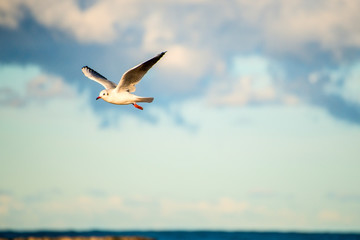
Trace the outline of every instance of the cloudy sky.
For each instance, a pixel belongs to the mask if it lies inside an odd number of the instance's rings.
[[[224,1],[100,0],[73,0],[53,1],[31,0],[0,0],[0,229],[183,229],[360,231],[360,24],[360,2],[356,0],[270,0],[256,1],[236,0]],[[103,87],[83,76],[81,66],[88,65],[116,83],[127,69],[166,50],[166,54],[147,74],[137,88],[137,95],[156,98],[152,104],[143,103],[144,112],[130,106],[118,106],[94,100]]]

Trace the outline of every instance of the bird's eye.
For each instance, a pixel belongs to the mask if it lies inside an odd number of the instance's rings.
[[[102,94],[105,95],[105,93]]]
[[[106,94],[109,95],[109,93]]]

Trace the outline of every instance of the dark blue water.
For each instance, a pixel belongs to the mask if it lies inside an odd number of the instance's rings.
[[[0,238],[12,239],[18,237],[52,237],[69,236],[69,237],[80,236],[142,236],[154,238],[158,240],[178,240],[182,239],[191,240],[198,240],[202,239],[207,240],[360,240],[360,233],[308,233],[286,232],[257,232],[235,231],[37,231],[29,232],[7,231],[0,231]]]

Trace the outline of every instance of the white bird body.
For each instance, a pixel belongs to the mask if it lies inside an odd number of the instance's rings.
[[[104,100],[107,102],[114,104],[121,105],[125,105],[132,104],[138,102],[146,102],[150,103],[152,102],[154,98],[150,97],[140,97],[130,93],[131,92],[123,91],[118,92],[114,89],[111,89],[107,90],[103,90],[100,94],[99,96]],[[101,94],[102,92],[103,94],[103,95]],[[109,93],[108,95],[106,94]]]
[[[147,72],[166,52],[165,51],[150,59],[132,68],[125,72],[117,85],[114,82],[110,81],[92,69],[86,66],[81,69],[85,76],[97,82],[105,87],[105,90],[102,90],[96,100],[101,98],[107,102],[114,104],[121,105],[133,104],[137,108],[143,110],[143,108],[135,103],[141,102],[145,102],[150,103],[155,99],[151,97],[140,97],[132,94],[136,89],[135,85],[138,83]]]

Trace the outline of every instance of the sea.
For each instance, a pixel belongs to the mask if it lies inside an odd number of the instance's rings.
[[[98,237],[107,236],[140,236],[147,237],[159,240],[216,240],[360,240],[360,233],[348,233],[322,232],[282,232],[242,231],[103,231],[95,230],[93,231],[0,231],[0,238],[12,240],[21,237],[58,237],[89,237],[94,236]]]

